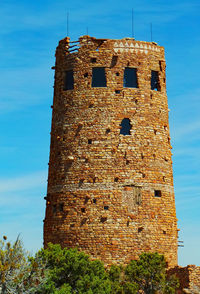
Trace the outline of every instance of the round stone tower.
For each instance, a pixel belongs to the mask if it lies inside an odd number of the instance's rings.
[[[132,38],[125,38],[120,40],[98,39],[88,36],[83,36],[76,42],[70,42],[69,37],[60,41],[56,51],[55,79],[49,169],[46,203],[46,214],[44,222],[44,246],[49,242],[60,243],[62,247],[77,247],[87,253],[94,258],[98,258],[104,261],[107,266],[113,263],[128,263],[131,259],[135,259],[143,252],[158,252],[164,254],[170,267],[177,265],[177,224],[173,186],[173,179],[166,90],[165,66],[164,49],[153,42],[136,41]]]

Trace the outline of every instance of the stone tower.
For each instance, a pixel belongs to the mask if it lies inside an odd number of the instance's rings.
[[[60,41],[56,51],[55,79],[50,154],[46,211],[44,223],[44,246],[49,242],[59,243],[64,247],[77,247],[94,257],[104,261],[106,265],[113,263],[126,263],[145,251],[164,253],[170,267],[177,265],[177,224],[173,186],[173,179],[166,90],[165,66],[164,49],[153,42],[137,41],[131,38],[125,38],[120,40],[98,39],[88,36],[83,36],[76,42],[70,42],[69,37]]]

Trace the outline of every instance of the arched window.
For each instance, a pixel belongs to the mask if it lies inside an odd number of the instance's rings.
[[[120,126],[121,126],[120,133],[121,134],[126,135],[130,135],[130,130],[132,127],[130,123],[130,119],[128,118],[124,118],[121,123]]]

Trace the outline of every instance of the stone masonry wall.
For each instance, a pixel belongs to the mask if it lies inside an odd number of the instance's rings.
[[[46,213],[44,223],[44,241],[45,247],[48,242],[59,243],[63,246],[80,248],[93,257],[103,260],[107,266],[113,263],[126,263],[132,259],[137,258],[140,253],[146,251],[164,253],[170,267],[177,265],[177,223],[174,197],[171,152],[168,118],[168,106],[166,93],[164,48],[152,42],[143,42],[128,38],[119,40],[97,39],[87,36],[82,36],[77,43],[70,43],[69,37],[61,40],[56,52],[55,79],[52,124]],[[105,67],[107,87],[92,87],[92,67]],[[137,69],[138,88],[124,87],[123,80],[125,67]],[[66,71],[73,70],[74,85],[73,89],[65,90],[64,83]],[[158,72],[159,85],[158,90],[151,90],[151,70]],[[129,135],[120,134],[121,124],[124,118],[129,119],[131,126]]]
[[[199,294],[200,292],[200,267],[193,265],[189,265],[186,267],[181,267],[177,266],[174,268],[169,270],[169,274],[175,274],[178,278],[180,282],[180,286],[176,293],[179,294],[186,293],[195,294]]]

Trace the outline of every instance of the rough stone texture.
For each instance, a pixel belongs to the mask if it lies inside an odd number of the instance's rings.
[[[194,265],[189,265],[186,267],[180,267],[178,266],[174,268],[169,270],[169,274],[174,274],[178,277],[180,282],[180,286],[176,293],[178,294],[187,293],[196,294],[200,293],[200,267],[198,267]]]
[[[104,261],[107,266],[113,263],[126,263],[145,251],[164,253],[170,267],[177,265],[177,223],[174,197],[171,152],[168,118],[168,106],[166,93],[164,48],[153,42],[143,42],[128,38],[119,40],[97,39],[87,36],[82,36],[77,43],[70,43],[69,37],[60,41],[56,51],[55,79],[49,169],[46,214],[44,222],[44,241],[45,247],[48,242],[59,243],[64,247],[77,247],[94,257]],[[123,75],[125,67],[137,68],[138,88],[123,88]],[[105,67],[107,87],[95,88],[91,86],[93,67]],[[64,90],[64,78],[66,70],[73,70],[74,76],[74,90]],[[120,134],[120,124],[124,118],[129,118],[132,127],[128,136]],[[151,70],[158,71],[159,77],[159,91],[151,90]],[[161,191],[161,197],[155,197],[155,190]]]

